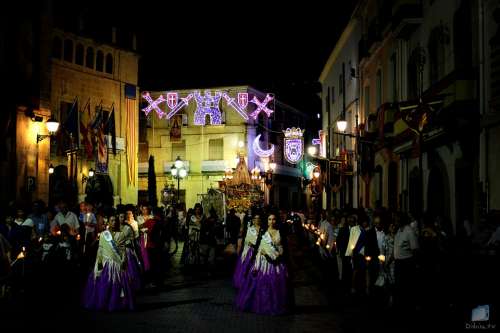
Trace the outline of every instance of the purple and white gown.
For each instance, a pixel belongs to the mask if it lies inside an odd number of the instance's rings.
[[[90,274],[87,281],[83,296],[83,306],[88,309],[110,311],[134,309],[134,295],[126,272],[123,268],[125,258],[118,248],[111,233],[107,230],[102,232],[99,241],[99,247],[94,268]]]
[[[238,259],[233,277],[233,283],[234,287],[239,289],[243,285],[250,268],[250,261],[253,254],[255,244],[257,239],[258,233],[255,226],[248,226],[246,236],[244,242],[244,246],[241,255]]]
[[[274,315],[285,314],[288,310],[289,299],[288,284],[288,271],[282,257],[283,250],[279,234],[280,233],[276,233],[276,239],[272,238],[268,231],[263,236],[254,262],[246,280],[239,290],[236,300],[236,306],[238,310],[254,312],[259,314]]]
[[[133,230],[130,225],[124,224],[126,225],[122,225],[120,231],[113,234],[113,236],[120,251],[123,255],[125,259],[125,268],[129,282],[132,287],[134,291],[141,289],[141,267],[140,262],[135,250],[134,245],[134,239],[135,235]]]

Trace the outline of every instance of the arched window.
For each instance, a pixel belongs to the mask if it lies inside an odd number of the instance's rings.
[[[100,50],[97,51],[96,60],[96,70],[102,72],[104,69],[104,55],[102,51]]]
[[[430,34],[428,43],[429,57],[429,78],[431,84],[436,82],[442,78],[445,74],[445,60],[446,54],[445,45],[449,43],[449,33],[446,26],[442,24],[433,29]]]
[[[68,62],[73,62],[73,49],[74,45],[72,40],[68,39],[67,38],[64,42],[64,60]]]
[[[92,47],[88,47],[87,49],[86,60],[86,67],[93,69],[94,67],[94,51]]]
[[[78,65],[83,65],[84,57],[84,48],[82,44],[78,43],[76,47],[75,58],[75,63]]]
[[[382,74],[380,69],[379,69],[376,74],[376,105],[377,109],[379,108],[382,103]]]
[[[410,100],[416,100],[419,96],[420,79],[419,70],[420,53],[418,48],[412,52],[407,65],[407,98]]]
[[[106,73],[111,74],[113,74],[113,59],[112,55],[108,53],[106,56]]]
[[[56,36],[53,40],[52,53],[52,57],[60,60],[62,56],[62,39]]]

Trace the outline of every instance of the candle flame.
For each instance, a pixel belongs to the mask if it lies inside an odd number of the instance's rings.
[[[369,256],[367,256],[365,257],[366,261],[371,261],[371,257]]]
[[[331,247],[327,244],[326,247],[328,249]]]
[[[386,261],[385,260],[385,255],[382,255],[382,254],[378,256],[378,259],[382,262]]]

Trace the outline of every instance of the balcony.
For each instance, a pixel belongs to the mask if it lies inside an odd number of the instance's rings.
[[[205,160],[201,162],[201,171],[206,173],[209,172],[223,172],[229,167],[225,164],[228,163],[224,160]]]
[[[411,35],[418,27],[422,21],[422,12],[423,12],[421,0],[395,0],[392,6],[392,29],[394,34],[397,38],[401,38],[408,39]]]
[[[175,161],[164,161],[163,164],[163,169],[164,173],[171,174],[171,167],[174,165]],[[183,160],[184,166],[188,172],[189,174],[190,168],[190,162],[187,160]]]

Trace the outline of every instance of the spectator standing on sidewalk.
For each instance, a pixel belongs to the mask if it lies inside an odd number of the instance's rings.
[[[398,229],[395,235],[394,240],[395,275],[396,281],[396,300],[399,305],[403,307],[402,310],[407,310],[415,301],[416,296],[414,292],[415,284],[414,278],[416,274],[416,254],[419,246],[416,234],[409,224],[409,219],[405,214],[401,214],[398,221]]]

